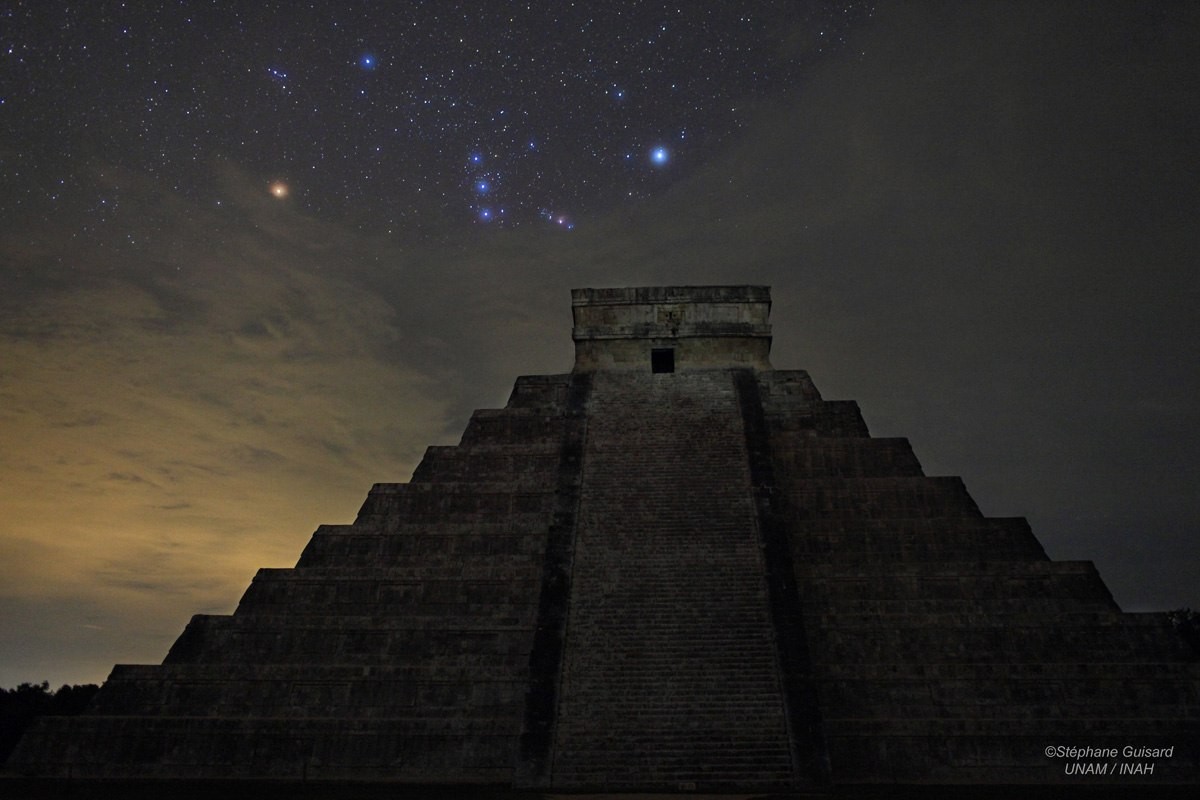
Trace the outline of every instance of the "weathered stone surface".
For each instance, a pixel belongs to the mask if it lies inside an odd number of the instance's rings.
[[[741,419],[730,372],[707,370],[668,375],[607,371],[596,374],[589,408],[584,480],[577,527],[568,639],[554,743],[552,784],[564,788],[629,787],[671,789],[688,782],[712,788],[748,785],[788,787],[792,782],[792,763],[780,687]]]
[[[784,498],[791,550],[817,682],[834,783],[1068,783],[1063,759],[1046,758],[1045,747],[1071,742],[1094,747],[1177,746],[1172,758],[1157,761],[1153,775],[1137,775],[1138,781],[1196,781],[1200,735],[1200,666],[1162,614],[1122,614],[1090,562],[1051,562],[1022,519],[984,519],[958,478],[925,478],[907,446],[892,440],[871,439],[847,410],[834,422],[804,373],[759,373],[769,423],[777,488]]]
[[[906,439],[871,437],[856,403],[824,400],[807,374],[770,368],[769,293],[765,287],[653,287],[574,291],[576,366],[569,375],[519,377],[505,409],[475,412],[458,446],[430,448],[409,483],[376,483],[353,524],[318,527],[294,569],[260,570],[232,616],[195,616],[160,666],[118,665],[84,717],[41,720],[9,761],[22,774],[92,778],[252,778],[481,784],[568,791],[814,791],[842,784],[1013,784],[1200,782],[1200,660],[1161,614],[1122,614],[1090,562],[1051,562],[1023,519],[985,518],[958,478],[926,476]],[[1069,774],[1050,747],[1173,747],[1148,776]]]
[[[735,287],[652,287],[609,289],[580,289],[572,291],[576,371],[605,370],[628,370],[645,373],[654,350],[670,351],[676,371],[721,367],[746,367],[769,370],[770,328],[768,321],[770,299],[768,287],[739,286]]]

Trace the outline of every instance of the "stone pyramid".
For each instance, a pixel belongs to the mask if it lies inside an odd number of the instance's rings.
[[[958,478],[925,476],[906,439],[871,437],[854,402],[823,400],[805,371],[772,369],[766,286],[587,289],[573,291],[575,366],[569,374],[519,378],[505,409],[475,411],[458,446],[431,447],[408,483],[375,484],[353,524],[320,526],[293,569],[261,569],[232,616],[195,616],[159,666],[117,665],[85,716],[40,720],[8,764],[27,775],[121,778],[372,781],[564,791],[818,791],[847,784],[1187,783],[1200,777],[1200,660],[1163,614],[1122,614],[1090,562],[1050,561],[1022,518],[984,518]],[[1152,764],[1150,773],[1099,776],[1072,771],[1072,763]]]

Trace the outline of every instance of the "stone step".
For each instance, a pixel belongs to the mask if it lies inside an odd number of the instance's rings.
[[[487,683],[482,680],[464,683],[441,681],[392,683],[356,682],[338,684],[322,681],[258,681],[206,681],[157,684],[116,685],[98,698],[90,713],[142,716],[179,715],[242,717],[250,707],[260,714],[297,717],[330,716],[371,719],[385,717],[426,717],[439,714],[471,719],[507,719],[514,726],[523,706],[524,683]]]
[[[537,409],[520,407],[498,410],[487,409],[474,411],[461,438],[461,445],[472,446],[483,444],[496,444],[508,442],[534,442],[552,445],[560,442],[567,422],[558,410],[541,411]]]
[[[439,446],[429,447],[413,475],[412,483],[504,483],[519,486],[533,484],[544,485],[555,480],[560,460],[559,447],[554,443],[549,442],[533,446],[516,444],[487,447],[471,447]]]
[[[866,518],[887,519],[958,517],[976,518],[982,515],[959,477],[904,477],[823,478],[789,481],[784,473],[777,473],[779,489],[788,504],[807,524],[809,520]]]
[[[266,586],[294,584],[322,584],[330,582],[377,583],[390,581],[443,583],[452,582],[506,582],[527,577],[526,572],[541,564],[531,554],[517,554],[506,558],[494,557],[498,554],[489,554],[494,558],[465,559],[458,555],[453,558],[433,559],[429,569],[425,571],[411,563],[385,563],[368,570],[340,565],[329,567],[261,568],[253,580]]]
[[[566,409],[571,378],[571,373],[554,375],[518,376],[505,408],[526,408],[561,413]]]
[[[837,698],[829,700],[828,713],[821,718],[832,729],[836,729],[843,720],[892,719],[931,715],[931,711],[946,720],[971,720],[992,718],[1036,720],[1064,716],[1086,719],[1100,717],[1107,719],[1169,718],[1176,713],[1182,702],[1194,703],[1196,698],[1190,694],[1163,702],[1154,702],[1136,694],[1123,701],[1114,699],[1114,695],[1100,695],[1105,701],[1097,703],[1095,697],[1064,698],[1054,695],[1055,686],[1045,685],[1021,690],[1039,698],[1023,699],[1017,696],[977,699],[964,690],[961,702],[941,701],[934,692],[911,692],[896,698],[889,697],[890,687],[852,687],[869,691],[879,699],[872,703],[852,702],[839,706]],[[1114,687],[1109,691],[1120,691],[1120,687]]]
[[[914,663],[994,663],[1008,659],[1016,663],[1053,663],[1092,660],[1104,662],[1149,663],[1187,659],[1191,654],[1184,642],[1165,623],[1154,625],[1130,624],[1115,615],[1108,622],[1098,623],[1082,620],[1042,618],[1026,625],[996,617],[991,624],[958,621],[939,624],[916,618],[891,624],[877,620],[849,619],[839,626],[810,629],[811,645],[821,653],[823,662],[834,664],[848,662],[889,664],[910,661]]]
[[[217,617],[217,622],[202,625],[208,634],[243,637],[251,634],[272,637],[310,633],[323,636],[335,631],[349,638],[362,635],[420,632],[440,635],[444,632],[494,631],[501,632],[518,629],[530,622],[529,617],[535,607],[532,603],[498,607],[482,604],[448,604],[441,606],[425,605],[422,610],[426,612],[391,616],[368,614],[336,614],[326,610],[307,614],[301,613],[258,614]],[[435,608],[442,613],[431,613]]]
[[[775,400],[764,398],[764,412],[772,435],[792,433],[816,437],[861,438],[870,437],[870,432],[855,401],[828,401],[812,402],[804,400]]]
[[[363,608],[350,609],[344,614],[338,614],[335,609],[322,609],[307,613],[290,609],[275,610],[271,608],[235,616],[240,627],[229,630],[237,636],[239,630],[257,630],[272,635],[296,635],[307,632],[323,636],[330,630],[343,632],[348,641],[364,636],[373,637],[398,631],[475,630],[499,631],[522,628],[531,623],[536,606],[531,603],[519,606],[493,606],[486,604],[429,604],[415,605],[405,604],[385,605],[383,610],[395,613],[389,616],[366,615]]]
[[[452,717],[359,719],[271,717],[146,717],[83,716],[40,718],[21,743],[21,748],[45,754],[42,771],[68,765],[73,778],[112,778],[167,779],[212,778],[216,769],[222,778],[252,778],[423,781],[458,783],[506,782],[511,779],[512,725],[509,719],[457,719]]]
[[[356,523],[379,524],[386,518],[402,518],[407,522],[467,522],[477,519],[502,517],[512,514],[548,513],[553,510],[554,487],[537,475],[520,481],[481,483],[424,483],[376,484],[361,507]]]
[[[476,617],[453,619],[428,617],[419,621],[331,616],[291,618],[238,618],[201,615],[194,617],[171,649],[163,663],[237,663],[245,661],[260,664],[300,663],[331,664],[417,663],[422,659],[443,660],[450,665],[468,663],[517,664],[527,658],[532,610],[527,618],[513,617],[500,623]]]
[[[1091,562],[1014,561],[986,563],[963,561],[908,564],[891,569],[885,564],[863,565],[849,564],[822,570],[809,565],[796,570],[806,614],[875,614],[959,612],[968,614],[992,612],[1004,614],[1025,611],[1040,613],[1115,612],[1120,611]]]
[[[424,575],[406,570],[390,570],[373,575],[343,576],[311,573],[317,571],[304,569],[269,575],[258,574],[241,599],[236,615],[263,614],[313,613],[313,609],[322,609],[328,614],[375,616],[393,616],[400,612],[418,614],[453,606],[485,611],[484,606],[498,609],[526,607],[536,602],[539,576],[536,565],[527,563],[499,564],[463,571],[458,574]]]
[[[888,519],[824,519],[807,522],[801,535],[793,537],[791,544],[799,569],[819,576],[830,569],[853,568],[863,564],[877,564],[888,569],[914,564],[941,561],[1048,561],[1044,550],[1031,532],[1025,519],[960,518],[898,518]]]
[[[1167,684],[1179,680],[1190,680],[1200,676],[1200,661],[1180,660],[1157,660],[1105,662],[1099,661],[1074,662],[1062,660],[1050,663],[1006,661],[963,663],[872,663],[848,662],[818,665],[815,670],[825,680],[909,679],[914,680],[943,681],[952,683],[995,680],[1036,681],[1049,678],[1085,682],[1095,678],[1122,680],[1138,680],[1149,679]]]
[[[808,436],[798,431],[782,431],[772,437],[771,445],[773,462],[776,470],[786,473],[802,474],[807,479],[860,478],[873,477],[923,476],[923,471],[906,438],[837,438]]]
[[[346,569],[393,567],[419,570],[425,563],[434,568],[440,565],[447,566],[472,560],[485,562],[491,559],[512,556],[523,556],[533,561],[541,560],[549,516],[543,513],[519,515],[528,524],[518,531],[498,527],[475,529],[469,524],[447,525],[425,524],[406,525],[389,532],[378,531],[367,528],[329,533],[320,532],[312,538],[299,559],[296,567],[340,567]]]
[[[116,664],[107,680],[128,683],[147,681],[162,683],[249,680],[263,680],[271,682],[299,680],[338,683],[355,681],[394,683],[444,681],[450,682],[479,681],[486,683],[505,680],[494,675],[481,676],[485,669],[482,663],[471,664],[441,665],[432,662],[406,665],[391,662],[367,666],[340,664],[252,664],[246,663],[224,664],[178,663],[143,665]],[[524,677],[514,677],[512,681],[520,682]]]
[[[175,677],[171,680],[110,680],[89,708],[89,713],[134,716],[244,716],[249,708],[257,715],[302,717],[319,716],[344,716],[349,718],[424,717],[438,712],[476,719],[497,718],[513,719],[522,709],[525,681],[489,682],[486,668],[478,667],[473,674],[463,672],[461,680],[380,680],[357,678],[337,681],[319,677],[319,669],[312,675],[298,674],[287,679],[271,680],[257,676],[232,679]]]
[[[1051,581],[1067,576],[1088,577],[1096,575],[1094,564],[1089,561],[1058,561],[1040,560],[1018,561],[947,561],[931,563],[916,563],[897,565],[877,565],[843,564],[821,569],[818,575],[807,578],[814,582],[862,579],[870,581],[893,580],[907,584],[915,580],[970,577],[1016,580],[1024,578],[1036,578]]]
[[[757,373],[756,377],[763,397],[764,404],[772,407],[789,402],[820,402],[822,398],[819,391],[806,370],[773,370]]]
[[[1034,624],[1036,620],[1090,613],[1113,613],[1112,604],[1098,598],[1031,598],[1009,597],[992,600],[985,597],[936,599],[896,597],[853,598],[841,602],[815,596],[806,594],[804,619],[807,627],[838,627],[849,617],[881,619],[881,625],[895,620],[901,624],[912,618],[931,617],[958,625],[974,619],[1011,620],[1020,624]]]

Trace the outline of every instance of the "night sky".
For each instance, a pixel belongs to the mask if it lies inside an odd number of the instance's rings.
[[[351,522],[372,482],[407,480],[427,445],[456,443],[472,408],[502,406],[517,375],[566,372],[571,366],[570,287],[750,283],[772,285],[775,367],[808,369],[826,399],[857,399],[874,436],[908,436],[928,475],[960,475],[987,516],[1025,516],[1053,559],[1093,559],[1124,610],[1200,607],[1200,56],[1200,3],[1169,3],[429,2],[425,3],[41,2],[0,4],[0,681],[100,682],[114,663],[158,663],[192,613],[230,613],[258,566],[291,567],[317,524]]]

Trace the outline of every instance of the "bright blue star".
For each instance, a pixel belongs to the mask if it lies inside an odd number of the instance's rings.
[[[481,194],[485,194],[489,192],[491,188],[491,185],[487,179],[480,179],[475,182],[474,187],[475,192]]]
[[[478,213],[478,217],[481,221],[486,222],[491,221],[494,216],[493,211],[487,207],[482,207]]]
[[[478,152],[472,152],[469,157],[469,161],[474,164],[478,164],[482,163],[483,159],[483,155]]]
[[[668,163],[670,158],[670,154],[667,148],[660,146],[653,148],[650,154],[650,159],[653,164],[657,166],[662,166]]]
[[[375,56],[370,53],[363,53],[359,58],[357,63],[359,67],[365,70],[374,70],[377,64]]]

